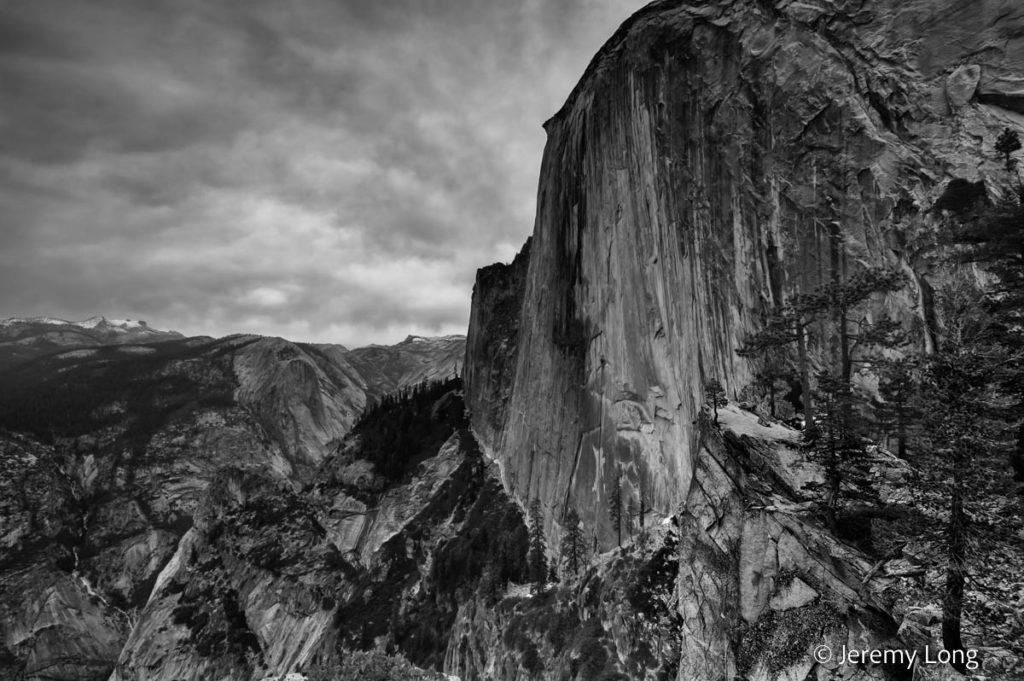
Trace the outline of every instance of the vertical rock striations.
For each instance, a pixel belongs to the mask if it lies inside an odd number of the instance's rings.
[[[717,378],[735,398],[750,384],[753,367],[733,352],[770,306],[863,266],[886,265],[909,273],[909,289],[875,305],[909,325],[931,323],[928,249],[935,243],[937,220],[931,209],[952,177],[998,185],[1003,175],[991,145],[1001,127],[1020,123],[1009,107],[1019,97],[1011,74],[1024,71],[1024,56],[1010,37],[1024,25],[1024,10],[1004,1],[756,3],[727,1],[700,3],[667,1],[653,3],[626,22],[599,52],[562,109],[549,122],[512,381],[477,374],[491,363],[488,343],[513,343],[486,339],[488,313],[478,308],[496,299],[486,270],[478,281],[469,343],[467,370],[474,427],[502,464],[507,485],[523,500],[538,496],[552,508],[548,526],[571,504],[607,544],[613,535],[604,508],[610,479],[621,469],[627,494],[635,499],[642,484],[656,514],[669,515],[686,495],[692,477],[702,385]],[[835,343],[825,328],[811,348],[812,363],[823,367]],[[493,394],[511,392],[503,414],[495,415]]]
[[[750,469],[751,441],[712,429],[701,416],[704,384],[718,379],[731,399],[749,397],[756,364],[734,353],[769,310],[794,296],[875,265],[903,271],[909,283],[902,292],[873,298],[869,313],[919,328],[925,347],[933,341],[933,259],[948,202],[951,182],[998,194],[1009,180],[992,145],[1004,126],[1021,130],[1024,8],[1007,0],[895,0],[778,2],[660,0],[638,12],[603,46],[560,111],[545,124],[548,140],[541,169],[537,214],[517,324],[494,325],[485,306],[517,300],[519,265],[482,272],[477,282],[467,354],[468,397],[474,429],[501,466],[505,484],[522,504],[539,497],[552,547],[558,545],[566,512],[572,506],[604,550],[616,544],[608,497],[621,484],[625,499],[650,504],[648,523],[677,515],[681,564],[675,597],[681,636],[678,679],[804,678],[816,668],[805,647],[823,631],[849,645],[896,645],[893,621],[866,590],[870,565],[791,508],[802,499],[776,477],[760,479]],[[466,634],[448,662],[475,678],[506,667],[500,651],[492,659]],[[836,364],[839,333],[824,322],[814,329],[808,351],[812,370]],[[467,619],[496,632],[502,624],[467,609]],[[776,646],[796,646],[780,658]]]

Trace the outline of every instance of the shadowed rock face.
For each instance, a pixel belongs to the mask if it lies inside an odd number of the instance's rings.
[[[1015,36],[1024,26],[1024,9],[1004,0],[985,1],[764,3],[656,1],[635,15],[603,47],[562,109],[548,123],[537,216],[525,282],[493,281],[504,293],[487,291],[488,277],[478,282],[476,301],[495,301],[524,286],[514,371],[469,381],[474,427],[502,464],[506,483],[521,500],[539,496],[558,514],[574,505],[588,526],[598,526],[606,547],[611,537],[603,501],[616,466],[625,471],[627,493],[635,498],[642,481],[658,514],[671,514],[686,494],[692,479],[702,384],[718,378],[732,397],[746,394],[753,367],[733,352],[770,306],[863,266],[887,265],[908,274],[908,289],[875,302],[875,311],[927,329],[931,323],[928,251],[935,241],[939,215],[929,211],[953,177],[999,185],[1006,177],[991,147],[1000,129],[1022,122],[1008,107],[1017,92],[1013,74],[1024,72],[1024,52]],[[471,329],[467,367],[489,366],[488,342]],[[823,328],[810,352],[813,365],[825,366],[836,342]],[[493,395],[509,394],[502,416],[487,411]]]
[[[529,260],[529,240],[510,265],[496,263],[478,271],[473,291],[472,311],[466,344],[466,361],[463,376],[466,387],[467,407],[475,414],[474,425],[483,441],[492,442],[504,427],[508,414],[508,403],[516,365],[520,319]]]

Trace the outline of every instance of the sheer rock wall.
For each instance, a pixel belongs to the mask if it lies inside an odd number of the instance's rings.
[[[613,534],[604,508],[615,471],[622,469],[626,494],[636,500],[642,484],[657,515],[675,510],[690,487],[703,382],[717,377],[733,398],[747,394],[753,367],[733,352],[770,306],[791,295],[867,265],[888,265],[908,273],[908,288],[875,303],[873,314],[888,314],[928,330],[932,269],[928,258],[942,217],[931,209],[952,177],[984,182],[995,192],[1007,179],[992,145],[1003,126],[1018,127],[1024,50],[1015,36],[1024,24],[1024,9],[1008,0],[889,2],[681,2],[654,2],[627,21],[599,52],[562,109],[545,125],[548,134],[516,345],[515,370],[468,382],[475,429],[503,466],[506,483],[522,501],[539,496],[545,503],[551,535],[570,504],[608,547]],[[810,356],[818,368],[828,364],[835,342],[829,329],[818,329]],[[471,328],[466,372],[490,365],[478,329]],[[510,394],[501,417],[478,407],[487,394]],[[477,285],[477,306],[499,297]]]

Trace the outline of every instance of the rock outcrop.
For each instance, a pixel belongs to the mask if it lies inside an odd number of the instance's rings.
[[[529,257],[529,239],[510,265],[497,263],[479,270],[474,285],[463,376],[466,389],[467,406],[475,416],[474,426],[485,442],[493,442],[505,426],[516,364],[520,323]]]
[[[495,605],[472,599],[463,603],[448,647],[445,670],[466,681],[617,678],[640,679],[721,679],[906,678],[896,666],[860,668],[837,658],[842,647],[861,649],[902,649],[909,646],[897,636],[898,623],[886,609],[895,579],[813,520],[811,499],[799,487],[822,478],[822,470],[798,455],[800,432],[775,423],[763,424],[757,415],[731,405],[720,410],[720,427],[702,427],[692,484],[675,517],[629,533],[624,546],[593,557],[579,577],[563,572],[560,584],[537,596],[525,591],[510,593]],[[906,464],[880,454],[877,468],[896,478],[908,475]],[[817,666],[812,654],[822,644],[837,652],[836,658]]]

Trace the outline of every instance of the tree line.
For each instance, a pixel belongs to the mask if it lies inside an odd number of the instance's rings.
[[[374,463],[378,472],[388,480],[398,481],[404,478],[415,465],[433,455],[441,444],[455,431],[467,427],[464,404],[459,394],[462,387],[461,379],[455,376],[442,379],[428,380],[386,395],[365,410],[351,431],[359,438],[359,455]]]

